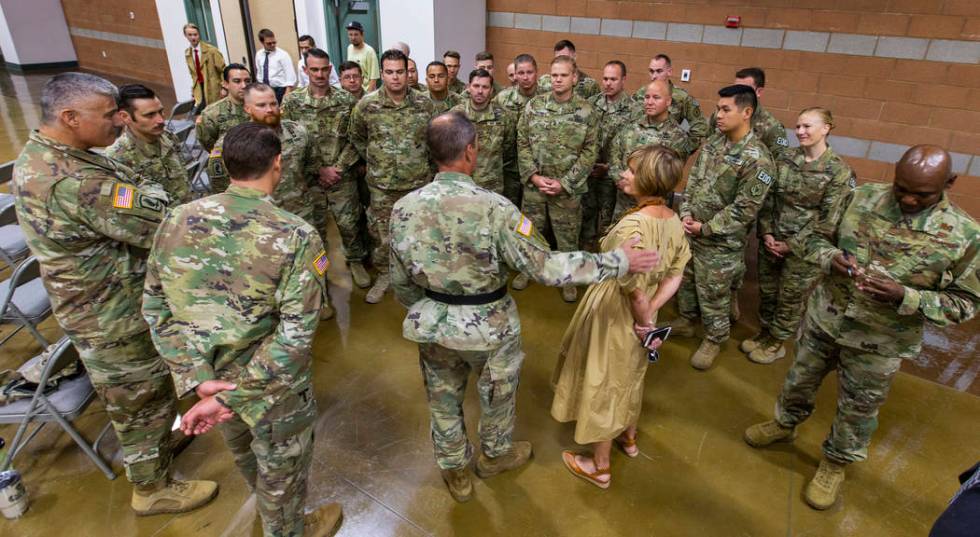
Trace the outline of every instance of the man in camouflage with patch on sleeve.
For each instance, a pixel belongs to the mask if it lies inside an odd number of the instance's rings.
[[[226,97],[207,106],[197,120],[196,133],[197,140],[207,151],[211,152],[215,144],[222,134],[233,126],[249,121],[248,115],[244,109],[244,88],[253,81],[248,70],[243,64],[233,63],[225,67],[223,74],[224,79],[222,85],[227,93]],[[212,186],[211,192],[217,192]]]
[[[31,252],[40,262],[42,282],[51,301],[53,315],[78,352],[96,392],[101,399],[121,445],[126,474],[133,486],[131,506],[138,515],[186,512],[206,504],[217,495],[217,484],[210,481],[180,481],[170,478],[171,447],[170,431],[177,412],[174,388],[165,364],[153,347],[148,327],[140,314],[146,252],[165,211],[166,198],[149,195],[130,168],[89,150],[110,145],[118,130],[117,89],[110,82],[90,74],[64,73],[47,80],[41,91],[42,124],[30,137],[15,163],[12,189],[16,199],[16,212]]]
[[[579,70],[576,65],[575,73],[576,77],[576,81],[573,85],[575,94],[583,99],[588,100],[602,92],[599,83],[584,72]],[[553,47],[555,58],[566,56],[575,61],[576,56],[576,47],[570,40],[560,40]],[[552,75],[548,73],[537,79],[538,88],[541,93],[547,93],[552,91]]]
[[[643,114],[615,133],[609,148],[609,165],[608,180],[616,185],[616,202],[612,220],[618,220],[626,211],[635,206],[635,200],[623,191],[622,173],[627,170],[628,157],[634,151],[645,145],[659,145],[674,150],[685,161],[696,148],[687,133],[670,117],[671,94],[669,84],[663,80],[656,80],[646,84],[643,105]]]
[[[429,182],[434,174],[425,142],[425,126],[433,114],[433,104],[427,96],[407,88],[407,58],[400,50],[387,50],[382,55],[382,75],[385,86],[360,100],[352,111],[349,138],[368,167],[366,179],[370,193],[370,202],[367,213],[369,229],[375,244],[372,261],[379,274],[374,286],[367,293],[365,301],[373,304],[381,301],[389,286],[388,261],[389,254],[388,223],[394,203],[403,196]]]
[[[518,124],[518,152],[520,173],[524,183],[523,210],[538,229],[552,228],[559,251],[577,251],[582,218],[581,196],[587,191],[587,179],[596,160],[597,146],[597,115],[594,108],[584,99],[573,93],[577,68],[574,60],[566,56],[559,56],[551,61],[552,92],[530,99]],[[562,298],[567,302],[575,302],[578,289],[570,283],[562,288]],[[527,274],[519,274],[512,283],[515,290],[525,289],[530,281]]]
[[[626,79],[626,66],[620,60],[612,60],[604,66],[602,80],[602,93],[591,98],[590,102],[598,115],[597,124],[597,160],[588,178],[588,192],[582,197],[583,213],[582,228],[580,234],[580,248],[594,252],[597,241],[601,237],[612,220],[616,202],[616,180],[608,173],[611,160],[610,151],[614,136],[641,116],[641,109],[624,90]]]
[[[180,142],[174,134],[166,130],[162,103],[152,90],[140,84],[121,86],[119,99],[121,118],[126,128],[111,146],[106,149],[105,155],[131,168],[138,176],[160,184],[167,193],[171,207],[191,200],[190,183]]]
[[[743,84],[721,88],[717,106],[718,132],[711,136],[702,148],[689,176],[679,214],[691,244],[692,262],[687,265],[678,297],[679,318],[672,323],[673,333],[685,337],[693,337],[699,320],[703,323],[705,335],[698,349],[691,357],[691,366],[701,370],[710,368],[720,351],[721,344],[730,337],[731,284],[741,269],[747,235],[754,225],[759,210],[774,179],[776,171],[767,149],[752,133],[750,121],[757,101],[753,89]]]
[[[523,113],[528,101],[535,96],[547,93],[539,88],[537,84],[537,64],[535,58],[528,54],[521,54],[514,59],[516,84],[503,90],[493,100],[512,114],[515,119],[513,142],[505,151],[504,158],[504,195],[519,208],[522,203],[523,183],[521,179],[518,164],[516,141],[516,125]]]
[[[339,527],[342,511],[338,504],[325,505],[303,517],[312,454],[317,408],[312,382],[312,344],[326,290],[327,256],[317,231],[300,217],[277,206],[272,197],[284,167],[279,136],[270,126],[250,123],[231,128],[225,136],[224,157],[232,183],[226,191],[181,206],[168,213],[155,236],[148,264],[142,311],[151,329],[154,344],[170,368],[178,396],[183,397],[196,393],[201,400],[185,414],[181,428],[188,434],[203,434],[217,424],[250,491],[254,490],[265,536],[325,535]]]
[[[766,79],[764,70],[756,67],[749,67],[737,71],[735,75],[734,84],[742,84],[753,88],[760,103],[752,118],[752,128],[756,136],[769,150],[772,157],[775,161],[782,155],[790,151],[789,143],[786,134],[786,128],[771,113],[762,106],[761,101],[765,88]],[[716,127],[716,120],[713,113],[708,123],[713,131]]]
[[[466,434],[462,407],[469,371],[476,369],[481,406],[480,430],[481,452],[476,464],[477,474],[484,479],[527,463],[532,453],[531,442],[512,440],[519,375],[524,356],[520,344],[520,323],[516,305],[506,291],[510,268],[529,274],[544,285],[587,284],[651,269],[659,261],[658,253],[633,249],[637,241],[627,241],[622,249],[601,254],[550,251],[530,220],[503,196],[476,185],[471,177],[478,164],[476,127],[459,112],[450,112],[432,120],[427,132],[429,151],[440,169],[434,181],[396,202],[391,218],[391,275],[396,297],[409,311],[403,325],[403,337],[419,344],[420,365],[428,397],[433,441],[437,463],[451,495],[459,502],[467,501],[473,492],[468,466],[474,454]]]
[[[464,114],[476,126],[481,157],[472,176],[477,185],[500,194],[504,194],[504,155],[506,150],[513,145],[516,132],[516,121],[513,114],[495,102],[490,96],[493,90],[491,73],[484,69],[476,69],[470,73],[466,101],[451,110]]]
[[[354,283],[363,289],[372,283],[363,263],[369,252],[364,240],[360,224],[364,212],[358,194],[357,178],[353,167],[360,158],[348,139],[348,130],[351,111],[357,101],[348,92],[330,87],[329,80],[332,65],[328,54],[320,49],[314,48],[307,51],[304,69],[311,81],[308,86],[295,90],[283,98],[282,113],[284,119],[297,122],[305,128],[312,143],[312,154],[307,167],[313,171],[309,178],[310,194],[312,198],[315,227],[325,238],[328,207],[339,230]]]
[[[670,57],[665,54],[658,54],[649,61],[649,78],[651,82],[661,80],[668,84],[671,96],[670,117],[683,128],[682,124],[686,120],[688,124],[687,131],[692,145],[691,154],[695,151],[713,131],[709,126],[703,114],[698,101],[685,90],[674,85],[671,80],[672,72],[672,63]],[[633,99],[643,104],[647,86],[643,86],[634,93]]]
[[[850,192],[836,209],[795,238],[793,247],[825,274],[811,295],[795,360],[789,370],[776,404],[775,419],[749,427],[743,437],[752,447],[763,447],[778,441],[793,441],[797,427],[812,414],[817,390],[826,376],[836,369],[839,385],[836,414],[829,434],[823,444],[824,459],[803,493],[809,506],[824,510],[833,505],[844,480],[846,465],[867,459],[871,437],[877,426],[877,414],[904,359],[913,359],[920,354],[925,322],[943,327],[973,319],[980,307],[980,225],[965,212],[952,204],[946,192],[954,183],[951,155],[937,146],[921,145],[909,148],[896,165],[893,185],[867,183]]]

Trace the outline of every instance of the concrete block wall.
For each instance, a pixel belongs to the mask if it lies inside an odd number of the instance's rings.
[[[910,144],[933,143],[949,149],[960,177],[952,192],[953,201],[980,219],[980,0],[798,0],[791,2],[772,0],[488,0],[487,47],[497,56],[498,77],[503,77],[506,60],[526,51],[533,54],[544,67],[553,55],[552,46],[558,39],[570,39],[577,45],[579,64],[591,76],[598,77],[606,60],[624,60],[628,69],[628,89],[632,91],[648,80],[647,65],[651,56],[661,52],[673,57],[675,83],[691,92],[709,114],[717,98],[717,88],[732,83],[736,69],[757,65],[767,71],[767,89],[762,103],[791,130],[799,110],[808,106],[823,105],[833,110],[837,124],[830,142],[851,163],[862,181],[891,182],[894,161]],[[724,28],[726,15],[742,16],[741,29]],[[691,83],[680,82],[680,69],[692,69]]]

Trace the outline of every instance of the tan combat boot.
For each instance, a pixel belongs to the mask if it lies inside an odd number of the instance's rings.
[[[568,303],[574,303],[577,299],[577,287],[573,285],[569,285],[562,287],[561,293],[563,300]]]
[[[471,499],[473,492],[473,487],[468,467],[455,469],[441,470],[441,476],[453,498],[458,502],[463,503]]]
[[[217,482],[201,480],[185,481],[170,479],[153,483],[134,486],[131,502],[131,507],[139,517],[167,513],[171,514],[187,512],[198,508],[210,502],[218,494],[218,486]]]
[[[695,337],[697,328],[701,324],[699,319],[690,319],[679,315],[676,319],[672,320],[669,324],[671,328],[671,335],[682,337]]]
[[[815,475],[805,488],[805,500],[813,509],[822,510],[828,509],[835,503],[842,484],[845,478],[845,465],[834,462],[824,458],[821,462]]]
[[[775,361],[786,356],[787,352],[783,341],[770,337],[749,353],[748,358],[755,363],[764,364],[770,364]]]
[[[362,262],[358,261],[349,263],[349,268],[353,282],[358,288],[368,288],[371,284],[371,278]]]
[[[748,354],[758,347],[760,343],[771,337],[767,327],[762,327],[759,333],[754,336],[750,339],[743,340],[739,348],[742,352]]]
[[[743,438],[748,445],[757,448],[765,447],[777,442],[792,442],[798,436],[795,427],[784,427],[775,420],[765,421],[751,426],[744,431]]]
[[[720,352],[720,345],[712,342],[704,338],[699,347],[690,358],[690,364],[695,368],[701,370],[706,370],[710,368]]]
[[[336,503],[330,503],[320,507],[304,516],[304,536],[309,537],[330,537],[336,534],[341,526],[343,518],[342,508],[340,504]]]
[[[390,276],[387,274],[380,274],[372,287],[368,292],[365,298],[365,301],[370,304],[376,304],[382,301],[390,283]]]
[[[731,291],[730,308],[730,319],[732,323],[737,322],[740,317],[740,310],[738,300],[738,296],[737,291]]]
[[[516,276],[511,283],[511,287],[515,290],[522,290],[527,288],[530,283],[530,278],[525,274],[521,273]]]
[[[476,474],[481,478],[485,479],[506,471],[517,468],[527,463],[533,454],[532,443],[527,441],[514,441],[511,450],[503,454],[496,457],[489,457],[482,453],[478,459],[476,465]]]

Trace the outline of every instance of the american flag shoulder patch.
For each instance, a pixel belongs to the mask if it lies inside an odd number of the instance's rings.
[[[533,224],[531,220],[524,215],[522,213],[520,220],[515,229],[517,233],[525,237],[530,238],[533,232]]]
[[[320,276],[324,276],[329,266],[329,261],[327,255],[325,251],[321,251],[321,252],[314,260],[312,264],[315,272]]]
[[[114,188],[113,195],[113,207],[120,209],[130,209],[133,207],[136,191],[135,187],[121,183],[117,183]]]

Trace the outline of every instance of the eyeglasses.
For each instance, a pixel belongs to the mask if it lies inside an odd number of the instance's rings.
[[[362,76],[358,74],[348,74],[350,75],[345,75],[341,77],[344,80],[357,80],[362,78]]]

